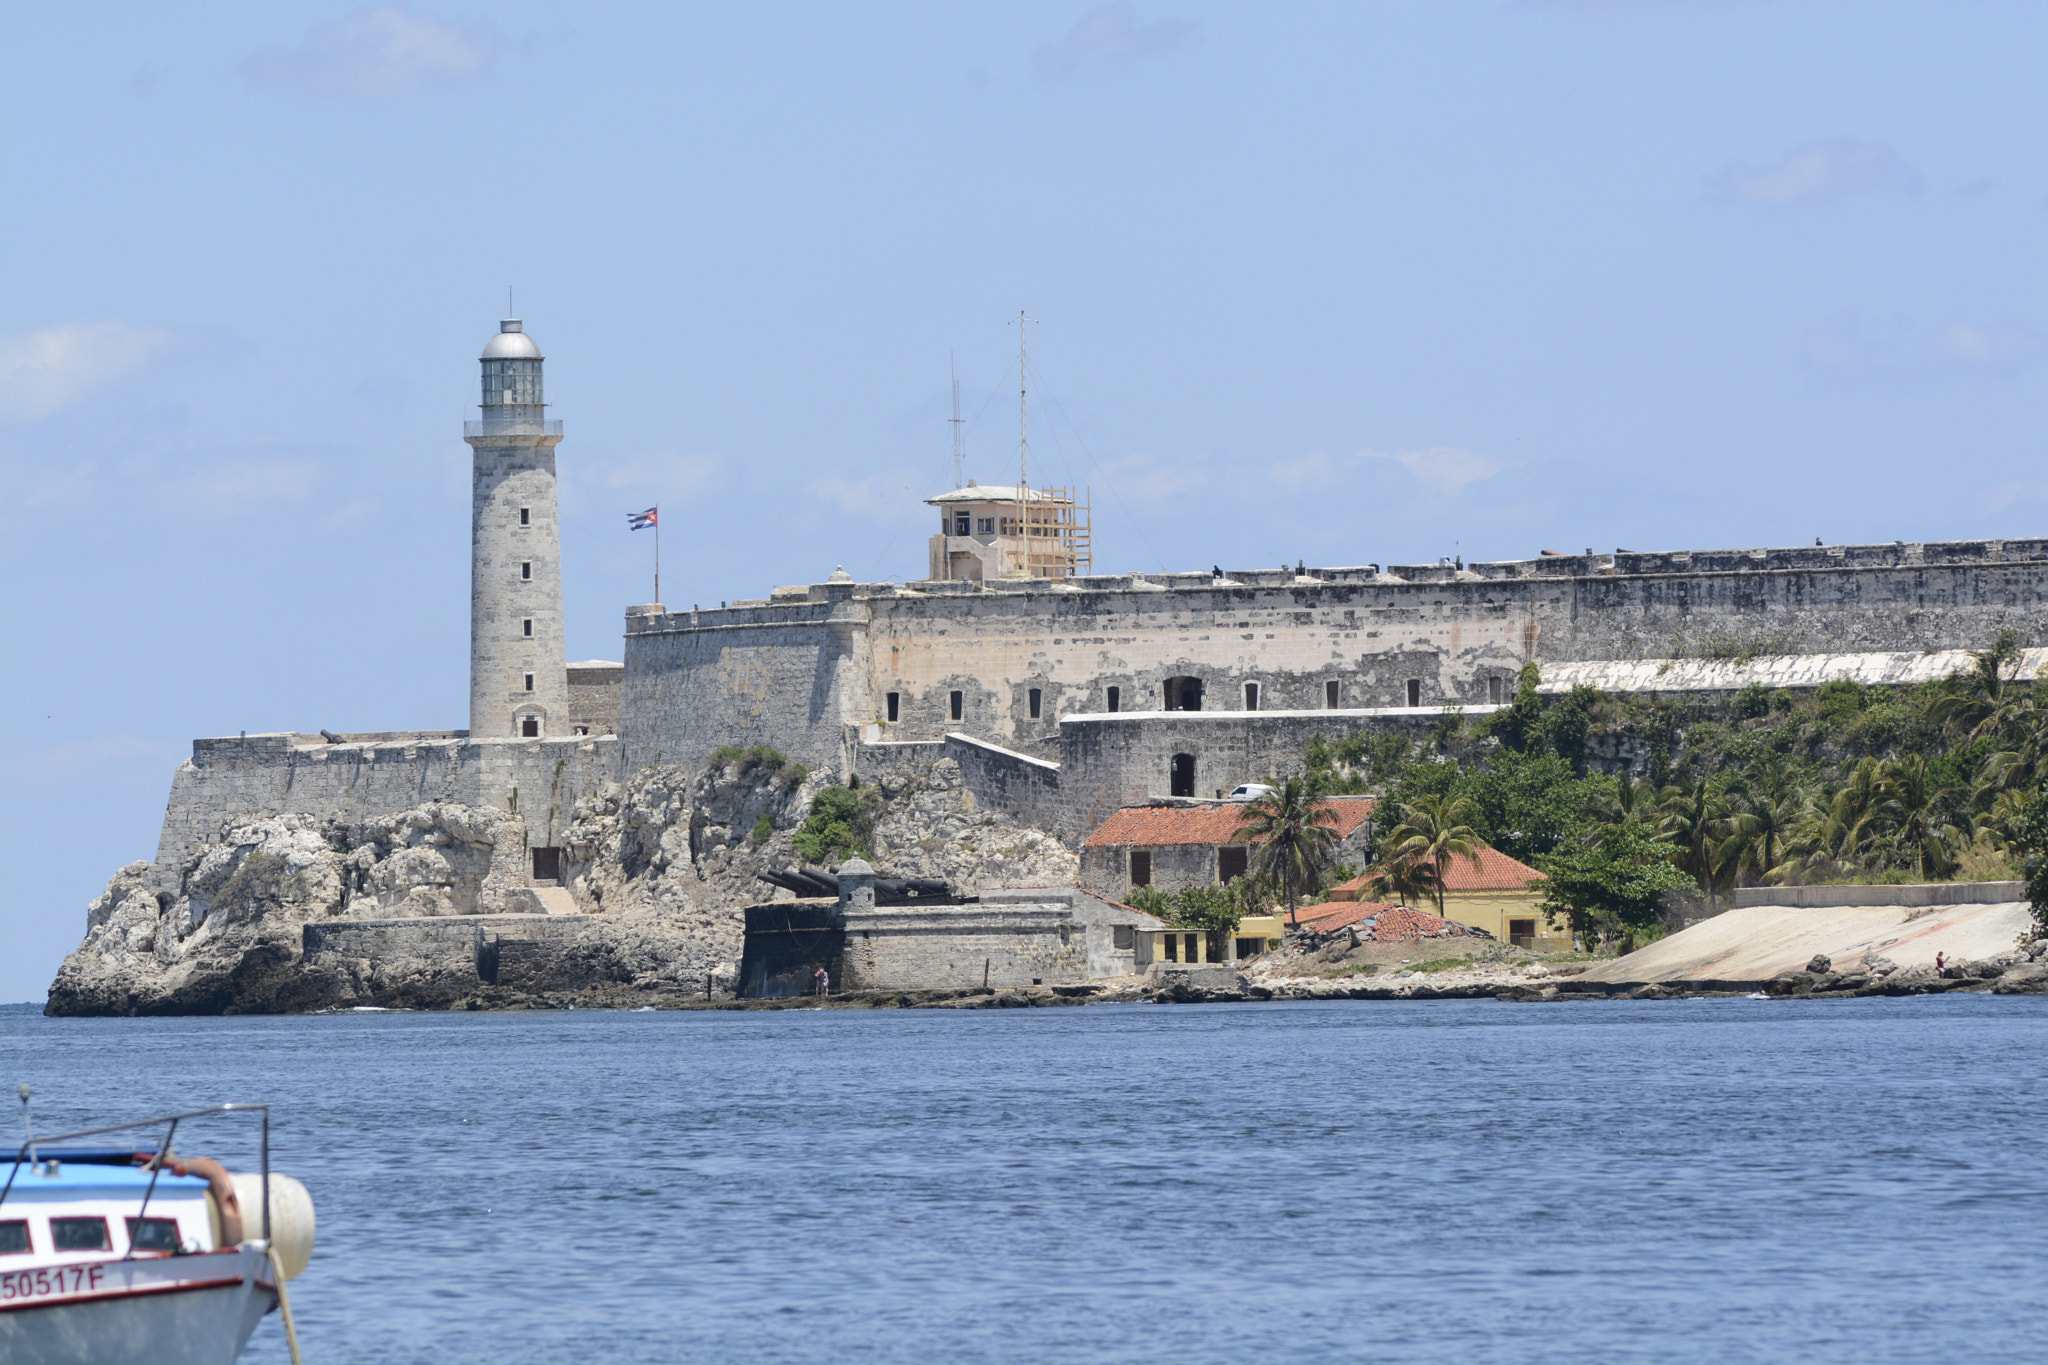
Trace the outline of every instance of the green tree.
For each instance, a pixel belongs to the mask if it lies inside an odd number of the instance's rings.
[[[792,837],[792,843],[801,856],[814,863],[832,863],[854,854],[865,855],[872,833],[877,794],[871,789],[856,791],[837,785],[822,788],[814,798],[810,813]]]
[[[1543,736],[1543,706],[1538,690],[1540,671],[1537,664],[1532,661],[1523,665],[1520,671],[1516,693],[1510,705],[1503,711],[1493,714],[1487,726],[1488,732],[1499,739],[1503,748],[1513,752],[1525,752],[1541,744]]]
[[[1296,776],[1280,782],[1270,793],[1245,803],[1233,839],[1255,845],[1250,871],[1259,878],[1286,892],[1290,927],[1297,927],[1296,904],[1301,893],[1319,888],[1322,872],[1334,858],[1338,819],[1334,811],[1319,802],[1313,782]]]
[[[2011,846],[2021,854],[2021,870],[2026,879],[2026,891],[2040,934],[2048,937],[2048,795],[2037,792],[2025,799],[2012,832]]]
[[[1486,767],[1466,775],[1455,787],[1456,794],[1472,799],[1472,825],[1485,842],[1518,859],[1531,863],[1568,841],[1578,840],[1588,822],[1587,810],[1593,789],[1587,781],[1575,777],[1571,766],[1563,757],[1545,752],[1496,753]]]
[[[1693,878],[1670,863],[1671,847],[1655,840],[1635,824],[1612,825],[1592,848],[1559,852],[1543,861],[1542,908],[1551,923],[1564,922],[1584,944],[1615,936],[1628,939],[1661,921],[1663,895],[1693,885]]]
[[[1388,832],[1383,843],[1382,864],[1403,863],[1432,870],[1438,915],[1444,908],[1444,880],[1452,857],[1465,857],[1477,868],[1483,840],[1470,824],[1475,808],[1471,798],[1422,796],[1400,807],[1401,823]]]
[[[1919,876],[1929,881],[1947,878],[1954,864],[1953,848],[1963,839],[1956,826],[1944,819],[1943,804],[1958,791],[1954,786],[1939,784],[1925,756],[1913,753],[1885,762],[1880,779],[1882,794],[1880,810],[1892,821],[1899,841],[1915,851]]]
[[[2017,631],[2007,629],[2000,632],[1989,649],[1972,653],[1972,665],[1952,675],[1948,693],[1928,709],[1928,719],[1937,725],[1974,736],[1994,733],[2010,718],[2010,709],[2022,691],[2015,685],[2022,651]]]

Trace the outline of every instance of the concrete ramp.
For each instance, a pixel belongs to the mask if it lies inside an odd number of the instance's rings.
[[[1677,982],[1757,983],[1784,972],[1802,970],[1816,953],[1829,956],[1840,971],[1870,952],[1886,957],[1903,969],[1932,965],[1937,952],[1956,962],[1987,958],[2011,950],[2022,930],[2034,924],[2027,902],[2009,902],[1923,906],[1881,905],[1843,906],[1741,906],[1582,974],[1577,981],[1627,984]]]

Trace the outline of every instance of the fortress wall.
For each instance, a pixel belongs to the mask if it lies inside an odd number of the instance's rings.
[[[1022,824],[1048,831],[1057,830],[1061,812],[1060,765],[1010,751],[966,735],[948,734],[943,751],[960,767],[964,792],[976,807],[1008,814]]]
[[[360,819],[402,811],[435,801],[513,810],[524,816],[529,846],[553,846],[568,823],[575,801],[619,779],[620,743],[614,738],[346,743],[331,745],[287,733],[194,740],[192,758],[180,766],[174,779],[156,859],[159,868],[172,868],[193,850],[218,840],[223,822],[288,814]]]
[[[1120,711],[1159,711],[1168,679],[1194,675],[1204,682],[1203,710],[1242,710],[1245,683],[1258,683],[1260,710],[1323,709],[1326,682],[1336,680],[1345,707],[1391,706],[1405,702],[1407,680],[1420,679],[1424,704],[1485,702],[1491,676],[1509,686],[1536,643],[1532,610],[1541,606],[1567,616],[1570,594],[1558,585],[1536,584],[1489,593],[1486,600],[1450,602],[1443,585],[1198,588],[1009,592],[939,597],[903,593],[874,603],[867,650],[869,694],[884,704],[891,691],[899,695],[899,720],[888,733],[915,739],[950,729],[967,730],[1021,751],[1055,759],[1060,716],[1107,711],[1107,688],[1118,687]],[[1039,717],[1028,714],[1032,688],[1041,692]],[[952,717],[950,693],[963,693],[961,716]]]
[[[845,772],[845,725],[873,717],[847,713],[852,654],[865,606],[806,603],[629,617],[619,726],[629,772],[656,763],[692,763],[724,745],[768,744],[810,767]]]
[[[894,740],[936,740],[951,731],[973,733],[1022,754],[1061,760],[1060,718],[1107,712],[1107,688],[1118,687],[1120,713],[1161,711],[1166,680],[1194,676],[1204,683],[1203,713],[1243,713],[1246,682],[1260,686],[1259,712],[1324,710],[1333,680],[1344,711],[1404,706],[1413,679],[1423,706],[1489,704],[1496,679],[1506,701],[1523,662],[1589,664],[1704,653],[1789,655],[1980,648],[2009,626],[2029,644],[2048,644],[2048,541],[1578,556],[1472,566],[1313,570],[1307,579],[1284,571],[1245,571],[1220,586],[1206,574],[1001,583],[984,592],[946,583],[929,592],[861,584],[821,585],[807,599],[629,619],[622,719],[629,765],[699,759],[721,744],[767,742],[806,763],[851,772],[850,726]],[[1030,689],[1040,690],[1039,716],[1030,716]],[[892,692],[899,720],[885,725]]]
[[[1892,569],[1812,568],[1766,572],[1720,571],[1637,577],[1594,577],[1578,581],[1575,608],[1567,628],[1549,630],[1541,658],[1563,660],[1622,660],[1734,649],[1771,655],[1826,654],[1984,648],[2005,627],[2019,631],[2025,644],[2048,644],[2048,562],[1921,566]]]
[[[1418,738],[1445,714],[1445,708],[1398,708],[1381,710],[1274,712],[1243,714],[1166,712],[1068,717],[1061,722],[1064,759],[1060,769],[1061,817],[1057,832],[1070,843],[1083,839],[1117,808],[1171,795],[1170,764],[1175,753],[1195,757],[1195,797],[1212,799],[1244,782],[1299,775],[1309,741],[1319,734],[1330,741],[1404,725]],[[1476,719],[1501,708],[1483,706],[1465,708],[1465,716]]]

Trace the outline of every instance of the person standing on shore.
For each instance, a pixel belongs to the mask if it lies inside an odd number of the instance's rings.
[[[815,972],[816,994],[822,998],[829,994],[829,972],[822,966]]]
[[[1945,953],[1941,952],[1937,952],[1934,965],[1936,978],[1941,978],[1945,976]]]

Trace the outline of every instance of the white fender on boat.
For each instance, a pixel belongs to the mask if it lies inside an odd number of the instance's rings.
[[[315,1215],[313,1202],[304,1185],[294,1178],[273,1171],[270,1176],[270,1205],[277,1229],[271,1240],[287,1279],[296,1279],[308,1264],[315,1237]],[[232,1178],[249,1237],[264,1237],[267,1231],[264,1227],[262,1176],[257,1173],[233,1173]]]

